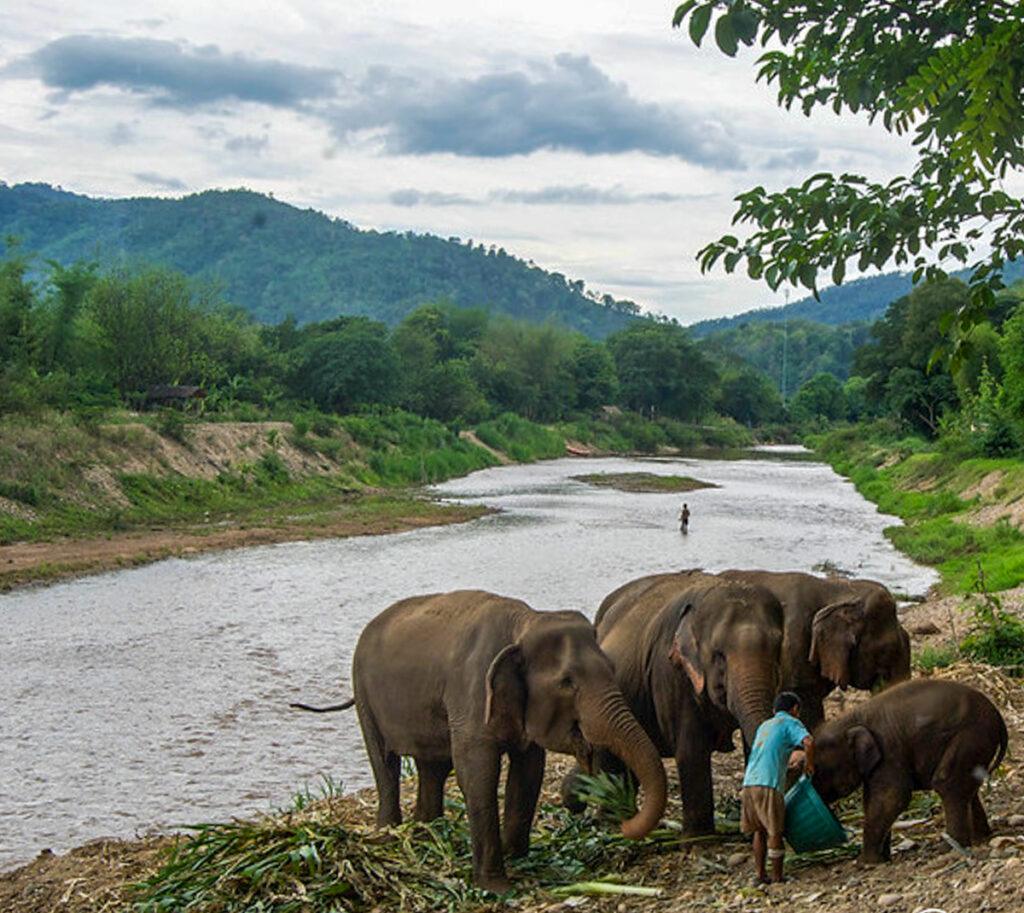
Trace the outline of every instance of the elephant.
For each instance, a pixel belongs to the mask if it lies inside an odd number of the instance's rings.
[[[913,790],[934,789],[942,799],[947,834],[964,846],[986,840],[991,832],[978,792],[982,782],[1000,765],[1007,748],[1008,736],[1005,722],[995,705],[981,692],[962,684],[949,681],[918,679],[889,688],[846,715],[822,725],[813,734],[815,767],[812,783],[825,802],[834,802],[864,785],[864,827],[860,862],[872,864],[890,860],[890,830],[898,815],[907,808]]]
[[[784,637],[782,651],[782,688],[796,693],[801,699],[801,717],[810,731],[824,720],[823,700],[835,687],[871,690],[882,684],[903,681],[910,677],[910,638],[898,621],[895,602],[890,592],[879,582],[863,579],[824,578],[801,572],[776,572],[752,570],[727,570],[719,576],[764,586],[778,598],[784,612]]]
[[[571,611],[536,611],[523,602],[477,589],[409,597],[390,606],[368,624],[359,637],[353,659],[354,701],[378,792],[378,827],[400,824],[399,787],[401,756],[412,756],[419,774],[415,818],[426,821],[442,815],[444,785],[453,768],[468,807],[474,882],[486,889],[501,893],[509,888],[502,854],[525,855],[544,771],[545,750],[571,754],[588,770],[595,750],[606,747],[622,758],[639,780],[645,797],[642,808],[621,826],[624,836],[640,839],[658,824],[666,806],[667,784],[661,756],[630,711],[616,683],[611,662],[599,648],[593,627],[582,613]],[[497,797],[502,755],[509,756],[502,825],[500,829]]]
[[[711,767],[711,752],[733,750],[733,731],[739,726],[746,744],[751,744],[757,725],[772,716],[772,705],[779,679],[779,657],[782,641],[782,610],[776,598],[765,588],[693,571],[645,576],[622,586],[604,599],[595,618],[598,642],[615,666],[617,682],[633,712],[663,756],[675,758],[683,799],[683,827],[689,836],[715,832]],[[614,767],[615,762],[602,753],[600,763]],[[572,792],[572,774],[563,786],[563,792]]]

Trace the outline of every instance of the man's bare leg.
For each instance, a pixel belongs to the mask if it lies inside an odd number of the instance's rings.
[[[771,860],[772,864],[772,881],[779,884],[785,880],[783,872],[784,858],[783,840],[782,835],[770,835],[767,840],[768,850],[768,856]]]
[[[768,878],[766,869],[767,847],[767,833],[762,830],[756,830],[753,836],[753,851],[758,883],[764,884],[768,883]]]

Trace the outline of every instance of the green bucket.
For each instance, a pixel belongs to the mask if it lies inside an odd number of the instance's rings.
[[[796,853],[805,853],[826,849],[844,844],[848,839],[845,829],[818,794],[807,775],[802,775],[785,796],[785,838]]]

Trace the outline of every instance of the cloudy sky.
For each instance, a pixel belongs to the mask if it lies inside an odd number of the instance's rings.
[[[823,114],[812,119],[777,109],[772,91],[754,84],[753,50],[730,61],[712,47],[698,49],[670,26],[673,0],[520,0],[515,4],[474,0],[252,0],[188,1],[142,4],[125,0],[29,0],[6,9],[0,29],[0,181],[44,181],[94,196],[177,195],[209,188],[247,187],[369,227],[420,231],[495,244],[612,294],[689,322],[782,300],[746,278],[700,274],[693,255],[703,243],[727,230],[736,193],[757,184],[783,188],[818,170],[853,170],[878,178],[902,171],[913,160],[908,145],[857,118]]]

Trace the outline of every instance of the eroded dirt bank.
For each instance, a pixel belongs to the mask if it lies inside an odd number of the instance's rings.
[[[895,862],[885,866],[861,869],[849,855],[835,854],[826,860],[792,866],[788,883],[763,889],[752,885],[748,846],[734,833],[683,850],[645,851],[618,875],[626,883],[661,888],[660,898],[612,897],[563,900],[545,891],[527,890],[513,902],[518,909],[530,911],[611,911],[804,910],[858,913],[877,909],[912,913],[930,910],[951,913],[1018,913],[1024,903],[1024,684],[989,667],[961,662],[933,674],[962,680],[986,692],[1001,707],[1010,731],[1010,749],[1002,768],[982,792],[996,836],[988,844],[962,856],[943,840],[941,807],[921,793],[894,833]],[[60,856],[44,853],[28,865],[0,876],[0,909],[8,913],[102,913],[130,910],[135,897],[131,885],[155,872],[174,838],[156,835],[133,841],[98,840]],[[946,598],[908,607],[902,617],[914,640],[915,650],[961,636],[968,621],[957,602]],[[324,801],[321,811],[350,826],[371,828],[375,802],[372,789]],[[721,811],[729,810],[741,780],[742,753],[715,756],[716,791]],[[554,802],[567,761],[558,757],[549,762],[544,798]],[[830,715],[865,697],[853,692],[831,699]],[[1002,593],[1006,606],[1020,613],[1024,598],[1024,589]],[[679,798],[674,783],[668,819],[680,817]],[[855,802],[844,820],[855,829],[859,824]],[[410,782],[403,796],[410,811],[414,792]]]

